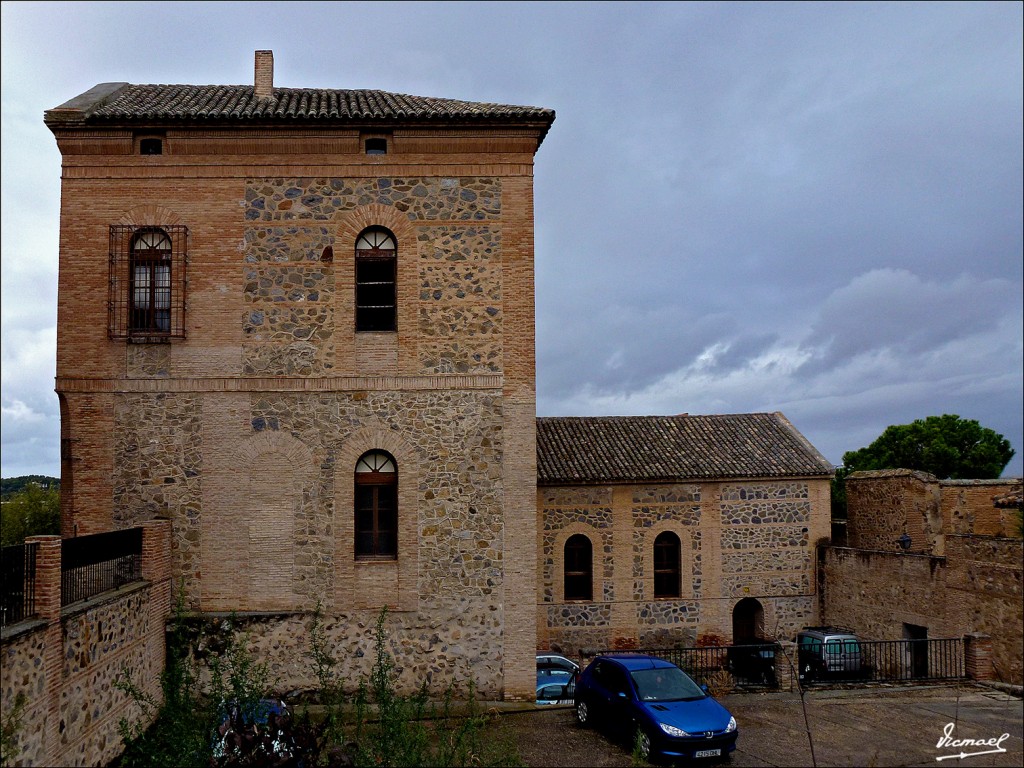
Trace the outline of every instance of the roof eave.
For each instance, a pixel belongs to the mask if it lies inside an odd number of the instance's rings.
[[[537,487],[574,486],[595,486],[614,485],[619,486],[661,484],[687,484],[711,482],[749,482],[772,480],[789,480],[812,479],[830,480],[835,473],[798,472],[782,474],[762,474],[750,473],[731,475],[718,474],[701,476],[614,478],[546,478],[538,476]]]
[[[92,113],[117,98],[121,91],[130,84],[126,82],[111,82],[98,84],[89,90],[52,109],[44,111],[44,123],[51,129],[77,126],[85,124]]]
[[[473,128],[531,130],[535,132],[538,148],[546,137],[553,120],[532,120],[526,121],[497,118],[408,117],[404,118],[387,117],[327,118],[300,116],[265,116],[246,118],[211,116],[164,116],[114,117],[108,118],[92,116],[80,109],[68,108],[63,106],[44,112],[44,121],[51,130],[81,128],[98,129],[137,129],[143,126],[152,129],[184,128],[267,129],[306,128],[364,128],[376,130],[402,128]]]

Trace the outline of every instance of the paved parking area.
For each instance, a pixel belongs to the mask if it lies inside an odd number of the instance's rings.
[[[807,692],[802,705],[799,693],[733,694],[720,699],[740,721],[740,736],[731,766],[931,766],[938,768],[1024,765],[1024,704],[1020,698],[977,686],[937,686],[933,687],[880,687],[840,690],[814,690]],[[522,757],[528,766],[632,766],[628,747],[576,726],[571,709],[560,709],[507,716],[506,722],[519,746]],[[1002,752],[975,754],[995,749],[989,746],[936,745],[948,733],[951,740],[996,740]]]

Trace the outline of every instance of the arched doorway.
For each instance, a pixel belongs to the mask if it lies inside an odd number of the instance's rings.
[[[733,611],[733,644],[757,643],[764,638],[764,611],[760,602],[754,598],[744,598],[737,603]]]

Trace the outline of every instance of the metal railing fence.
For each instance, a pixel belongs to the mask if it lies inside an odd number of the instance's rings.
[[[859,640],[851,647],[848,640],[840,647],[824,648],[824,654],[801,649],[797,652],[800,681],[806,684],[838,682],[901,682],[961,679],[966,677],[964,644],[961,638],[936,638],[869,641]]]
[[[0,551],[0,626],[7,626],[30,618],[35,615],[35,570],[38,545],[33,543],[3,547]]]
[[[685,671],[699,684],[711,684],[713,676],[722,671],[730,672],[737,687],[778,687],[778,672],[781,665],[794,665],[801,683],[808,685],[850,682],[903,682],[953,680],[966,678],[964,643],[961,638],[936,638],[871,641],[857,640],[852,647],[848,642],[839,649],[821,646],[818,653],[795,650],[791,659],[777,643],[662,649],[621,649],[587,652],[588,656],[606,654],[639,654],[655,656],[671,662]]]
[[[142,549],[142,528],[133,528],[79,537],[64,539],[62,543],[61,574],[61,602],[62,606],[85,600],[100,593],[117,588],[141,579]]]
[[[667,649],[640,649],[596,651],[592,655],[625,653],[656,656],[671,662],[683,670],[699,684],[711,684],[714,675],[723,671],[731,674],[736,686],[774,688],[779,686],[774,664],[783,660],[777,643],[758,643],[740,645],[695,647]]]

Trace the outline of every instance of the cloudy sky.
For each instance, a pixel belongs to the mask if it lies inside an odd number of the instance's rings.
[[[978,420],[1006,436],[1018,452],[1005,474],[1022,475],[1022,89],[1022,4],[458,3],[2,3],[2,475],[59,474],[59,421],[54,375],[60,157],[41,113],[102,82],[251,84],[254,49],[273,49],[278,86],[360,88],[553,108],[558,119],[536,157],[538,410],[541,415],[616,415],[782,411],[833,463],[876,438],[886,426],[947,412]]]

